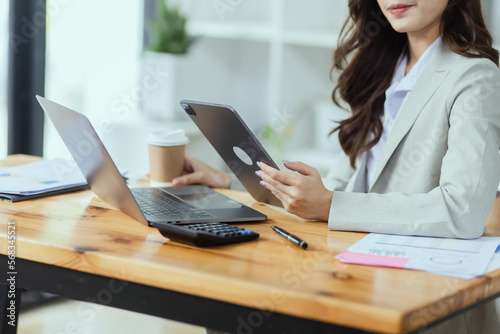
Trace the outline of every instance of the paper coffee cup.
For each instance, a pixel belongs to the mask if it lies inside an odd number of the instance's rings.
[[[163,130],[151,132],[147,138],[149,153],[150,175],[151,186],[166,186],[171,185],[171,181],[175,178],[182,175],[184,163],[186,145],[190,142],[182,129],[171,131],[165,131]]]

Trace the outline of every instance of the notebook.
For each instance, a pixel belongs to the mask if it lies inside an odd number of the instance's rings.
[[[151,188],[137,188],[129,189],[107,151],[87,117],[79,113],[40,96],[36,96],[42,108],[51,120],[86,179],[91,189],[97,196],[141,223],[159,228],[168,224],[173,224],[207,222],[235,222],[262,221],[268,218],[265,215],[251,208],[229,198],[205,186],[194,186]]]

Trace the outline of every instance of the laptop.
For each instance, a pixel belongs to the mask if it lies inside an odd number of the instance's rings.
[[[93,191],[97,196],[141,223],[159,228],[166,225],[190,223],[223,222],[249,222],[262,221],[268,219],[265,215],[225,196],[205,186],[194,185],[190,186],[151,188],[133,188],[129,189],[124,180],[87,117],[77,112],[37,95],[36,97],[42,108],[51,120]]]
[[[260,169],[256,163],[263,162],[277,169],[279,169],[261,144],[239,115],[231,106],[197,101],[181,100],[180,105],[194,122],[205,136],[238,179],[255,200],[276,206],[283,207],[282,203],[266,188],[258,183],[262,180],[254,173]]]

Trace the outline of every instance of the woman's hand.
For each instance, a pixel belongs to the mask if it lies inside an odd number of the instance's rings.
[[[230,176],[226,173],[217,170],[197,159],[186,155],[184,162],[183,176],[178,177],[171,181],[174,186],[179,186],[195,184],[199,184],[215,188],[230,188]]]
[[[280,200],[287,211],[300,217],[306,219],[315,219],[324,221],[328,221],[333,192],[326,189],[317,170],[301,162],[284,162],[285,167],[300,174],[294,174],[277,170],[263,163],[257,163],[261,170],[256,173],[262,178],[261,184],[268,189]]]

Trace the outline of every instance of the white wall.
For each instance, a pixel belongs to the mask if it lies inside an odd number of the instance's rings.
[[[490,18],[488,24],[494,39],[496,48],[500,50],[500,1],[498,0],[489,0],[492,1],[490,14]]]

